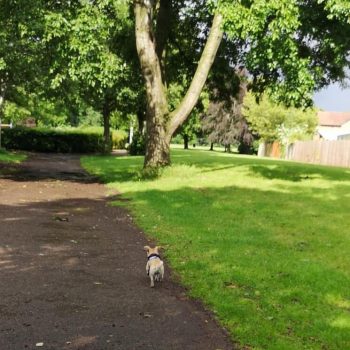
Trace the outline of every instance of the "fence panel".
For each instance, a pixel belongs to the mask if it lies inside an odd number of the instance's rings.
[[[350,167],[350,140],[338,140],[334,141],[322,140],[315,140],[313,141],[298,141],[293,144],[289,146],[287,153],[287,159],[302,162],[335,166]]]

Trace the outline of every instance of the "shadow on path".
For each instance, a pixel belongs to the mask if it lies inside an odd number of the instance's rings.
[[[0,178],[0,276],[2,282],[0,288],[0,350],[37,349],[36,343],[44,342],[44,349],[192,349],[232,349],[232,345],[225,333],[199,303],[187,299],[185,291],[172,281],[168,269],[165,282],[151,290],[145,271],[145,254],[142,248],[148,242],[141,231],[136,227],[127,211],[109,205],[111,198],[105,192],[105,187],[95,182],[80,168],[78,156],[46,155],[33,155],[10,175]]]

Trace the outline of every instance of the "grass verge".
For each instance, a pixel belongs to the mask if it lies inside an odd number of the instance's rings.
[[[18,163],[26,159],[26,155],[22,153],[13,152],[9,152],[3,149],[0,149],[0,163]]]
[[[253,349],[285,350],[294,349],[350,349],[350,170],[231,155],[198,150],[192,151],[174,150],[172,156],[173,166],[165,169],[159,179],[151,181],[141,181],[139,175],[143,159],[139,157],[84,157],[81,162],[87,170],[99,176],[111,187],[116,188],[133,201],[125,202],[135,215],[137,222],[150,236],[155,238],[166,247],[166,256],[171,265],[175,269],[193,297],[202,299],[241,345]]]

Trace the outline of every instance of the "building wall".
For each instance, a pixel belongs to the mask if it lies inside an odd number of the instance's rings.
[[[337,140],[337,138],[340,133],[340,127],[321,126],[318,126],[317,128],[317,132],[321,137],[322,139],[329,140]]]

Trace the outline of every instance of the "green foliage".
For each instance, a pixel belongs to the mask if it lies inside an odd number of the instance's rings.
[[[79,122],[78,120],[79,127],[83,127],[100,126],[102,125],[102,114],[95,110],[90,106],[85,109],[84,113],[82,113],[84,108],[80,107],[81,116],[80,114],[79,118]]]
[[[295,141],[310,138],[313,136],[318,122],[316,110],[311,108],[305,109],[290,107],[288,108],[280,104],[275,103],[266,95],[262,96],[258,104],[253,94],[248,94],[245,99],[243,113],[250,125],[251,130],[256,133],[265,141],[270,141],[279,140],[282,144],[286,145]]]
[[[221,0],[218,5],[225,18],[225,30],[234,40],[238,40],[244,43],[241,60],[254,78],[253,89],[261,93],[268,87],[271,94],[279,100],[292,105],[310,105],[313,90],[337,79],[345,78],[346,67],[350,67],[348,55],[350,44],[349,5],[347,1],[339,0],[323,1],[310,1],[302,2],[294,0],[255,0],[251,1],[239,0]]]
[[[145,136],[142,134],[138,132],[136,132],[134,133],[132,142],[129,146],[129,151],[131,155],[144,155],[145,153]]]
[[[113,130],[112,133],[112,145],[113,149],[124,149],[126,144],[128,140],[128,134],[126,131],[120,130]]]
[[[85,1],[74,3],[61,3],[54,7],[48,7],[45,17],[46,28],[45,33],[45,42],[48,49],[52,51],[52,59],[50,63],[50,76],[53,87],[62,92],[68,85],[74,84],[81,98],[96,111],[109,116],[116,111],[126,117],[130,114],[136,114],[143,92],[134,42],[133,22],[129,12],[129,1],[99,0],[95,2]]]
[[[33,128],[18,127],[11,129],[6,129],[2,130],[2,140],[4,147],[8,149],[32,151],[45,152],[78,153],[88,153],[103,152],[104,148],[103,137],[101,133],[94,133],[76,129],[68,130],[60,130],[40,128]]]
[[[20,153],[10,152],[7,151],[2,148],[0,148],[0,163],[18,163],[26,159],[26,155]]]
[[[350,174],[344,169],[269,160],[203,151],[189,151],[175,150],[173,154],[173,166],[163,170],[162,177],[152,181],[141,181],[137,174],[142,167],[143,157],[85,157],[81,160],[85,168],[102,178],[108,185],[121,191],[124,197],[132,199],[126,203],[132,211],[138,225],[144,229],[148,236],[164,246],[167,260],[175,270],[191,296],[203,300],[242,348],[276,350],[325,349],[340,350],[349,349],[350,341],[349,295],[350,275],[350,236],[347,217],[350,210]],[[115,205],[125,204],[124,200]]]
[[[52,100],[50,101],[44,98],[41,98],[37,95],[33,94],[29,94],[24,91],[17,91],[16,102],[6,102],[4,108],[4,120],[8,122],[12,121],[15,124],[19,124],[28,118],[33,118],[38,126],[56,127],[66,125],[68,121],[68,111],[63,105]]]
[[[0,95],[6,100],[11,100],[15,97],[17,88],[24,85],[33,87],[39,84],[38,79],[43,72],[43,61],[44,55],[42,39],[43,25],[42,0],[19,0],[15,1],[0,1],[0,21],[1,25],[0,30]]]
[[[253,141],[249,143],[241,142],[238,145],[237,150],[239,154],[246,154],[251,155],[255,154],[255,156],[258,152],[259,144],[256,139]]]
[[[198,137],[201,136],[201,115],[207,110],[209,103],[209,96],[208,92],[204,90],[200,96],[199,100],[196,107],[193,110],[190,115],[186,120],[179,128],[175,133],[176,140],[173,138],[173,142],[177,143],[178,137],[176,136],[181,135],[182,139],[182,144],[186,139],[186,143],[195,142]],[[170,85],[168,91],[168,99],[170,106],[169,105],[170,110],[174,109],[180,104],[182,96],[185,92],[184,89],[187,84],[180,85],[175,83]]]
[[[171,144],[173,144],[180,145],[184,143],[183,136],[180,134],[178,134],[171,139]]]

